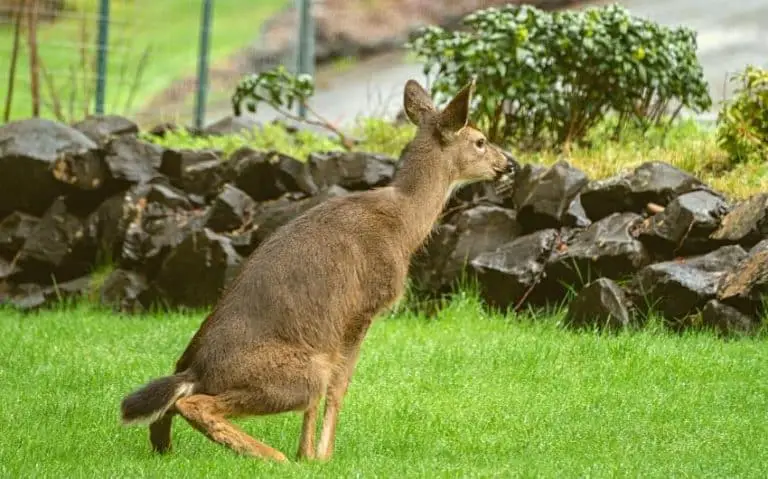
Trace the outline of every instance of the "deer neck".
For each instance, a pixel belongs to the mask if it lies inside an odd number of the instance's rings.
[[[419,247],[429,235],[435,223],[438,219],[455,185],[449,172],[441,167],[441,158],[436,155],[420,155],[412,158],[403,158],[403,164],[394,179],[393,186],[398,195],[400,209],[404,227],[404,238],[406,242],[406,252],[409,256]]]

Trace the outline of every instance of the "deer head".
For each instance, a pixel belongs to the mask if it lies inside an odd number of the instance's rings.
[[[497,179],[512,167],[512,163],[499,148],[489,142],[484,134],[469,123],[470,108],[475,81],[473,80],[461,89],[442,111],[438,111],[426,90],[413,80],[408,80],[405,86],[404,95],[404,109],[409,120],[419,128],[411,146],[422,156],[440,156],[440,169],[446,172],[449,182],[453,185],[460,185],[477,181]]]

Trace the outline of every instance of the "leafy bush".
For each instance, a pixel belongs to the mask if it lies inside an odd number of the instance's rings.
[[[617,135],[630,124],[646,129],[663,124],[668,127],[683,107],[699,111],[708,109],[712,103],[696,54],[695,32],[683,27],[673,29],[630,15],[626,9],[615,5],[578,11],[546,12],[527,5],[509,5],[475,12],[462,19],[463,29],[450,32],[433,25],[418,31],[406,46],[425,62],[424,73],[433,81],[431,88],[438,103],[446,100],[473,77],[477,80],[475,100],[478,119],[494,142],[514,141],[518,147],[537,149],[583,141],[591,128],[612,112],[618,115]]]
[[[768,162],[768,70],[749,65],[745,70],[734,75],[731,79],[740,82],[733,101],[719,112],[718,119],[717,140],[720,147],[727,151],[733,162],[755,161]]]

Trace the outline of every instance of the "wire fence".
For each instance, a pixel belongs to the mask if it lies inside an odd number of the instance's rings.
[[[124,115],[143,125],[171,122],[201,126],[231,113],[230,98],[236,84],[244,76],[282,63],[294,71],[301,65],[306,69],[312,67],[311,41],[299,42],[299,34],[310,35],[312,31],[301,26],[311,18],[302,9],[309,8],[310,0],[157,0],[153,3],[127,0],[0,0],[0,93],[0,118],[5,122],[37,115],[70,123],[97,113]],[[281,45],[267,45],[262,31],[267,18],[277,18],[287,35]],[[299,44],[309,49],[309,54],[299,55]]]

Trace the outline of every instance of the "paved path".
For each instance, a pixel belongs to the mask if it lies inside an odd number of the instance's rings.
[[[684,24],[693,28],[698,32],[699,54],[715,105],[712,110],[705,118],[712,118],[720,100],[729,96],[730,92],[724,90],[727,75],[739,70],[749,63],[768,67],[768,0],[620,0],[632,13],[650,18],[663,24],[674,25]],[[344,72],[318,72],[318,79],[321,84],[312,102],[313,108],[330,119],[344,123],[362,115],[382,114],[393,115],[400,106],[403,85],[408,78],[414,78],[423,81],[421,65],[403,62],[403,54],[390,54],[356,63],[353,68]],[[258,113],[257,118],[264,120],[274,118],[274,113],[266,109]]]

